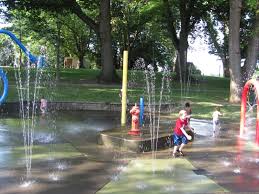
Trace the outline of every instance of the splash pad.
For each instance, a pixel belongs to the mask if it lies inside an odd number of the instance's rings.
[[[108,163],[104,155],[101,156],[102,161],[93,160],[90,156],[84,149],[91,147],[96,150],[97,145],[91,146],[85,145],[86,141],[79,145],[77,140],[73,135],[77,133],[80,138],[85,140],[87,133],[82,132],[88,124],[88,122],[81,125],[79,122],[71,125],[70,119],[66,124],[67,134],[58,134],[63,137],[61,143],[65,139],[68,146],[61,148],[59,152],[56,149],[54,155],[74,153],[69,155],[71,161],[75,159],[74,163],[66,163],[66,162],[54,165],[53,158],[51,158],[42,162],[37,161],[37,169],[32,169],[34,175],[38,175],[39,178],[26,181],[21,185],[22,189],[25,187],[33,188],[34,193],[40,192],[36,188],[43,188],[42,185],[44,185],[49,193],[57,193],[57,186],[59,189],[59,193],[64,193],[74,191],[80,191],[85,190],[85,193],[92,193],[87,191],[86,187],[92,188],[93,184],[90,179],[95,180],[95,181],[100,172],[106,173],[109,166],[106,169],[103,165]],[[192,172],[188,176],[188,181],[193,183],[188,187],[186,193],[191,193],[188,188],[192,188],[195,193],[199,192],[195,189],[201,189],[205,192],[210,189],[203,187],[205,185],[199,183],[207,183],[210,181],[209,188],[214,187],[216,191],[225,191],[225,190],[209,180],[205,177],[206,175],[196,175],[206,170],[189,167],[185,168],[185,165],[177,165],[180,164],[191,164],[187,159],[181,159],[173,161],[169,158],[162,160],[150,160],[144,161],[133,160],[129,165],[130,171],[126,172],[132,177],[141,174],[140,179],[134,184],[130,183],[135,190],[145,193],[150,193],[153,189],[152,185],[154,181],[158,180],[160,184],[157,185],[155,192],[158,193],[170,193],[174,191],[181,193],[183,187],[179,182],[175,181],[173,186],[171,184],[174,179],[170,180],[174,175],[173,173],[181,173],[181,171],[174,171],[172,167],[183,168],[183,171],[188,170]],[[141,136],[131,138],[128,142],[138,141],[141,142],[150,141],[146,144],[156,143],[157,142],[150,138],[149,130],[148,126],[144,131],[149,137]],[[48,144],[54,140],[55,140],[55,136],[45,136],[44,139],[41,134],[36,140],[35,148],[40,147],[38,144]],[[195,150],[195,146],[194,148],[195,155],[201,151],[199,150],[205,150],[205,154],[203,152],[201,157],[196,157],[196,158],[207,161],[207,147]],[[243,173],[243,168],[234,166],[233,173],[238,176]],[[159,167],[166,167],[164,168],[157,168],[158,175],[153,173],[153,163]],[[102,183],[97,186],[94,192],[101,188],[109,179],[105,179]],[[142,166],[148,166],[143,171],[137,172],[135,167],[141,167]],[[129,182],[129,179],[121,179],[121,184],[126,186]],[[225,166],[232,166],[229,159],[221,163]],[[58,141],[49,147],[57,148]],[[56,169],[61,170],[61,175],[58,173],[51,170]],[[214,147],[212,149],[222,148],[221,144]],[[157,177],[147,182],[142,180],[148,180],[153,176]],[[94,123],[100,123],[99,119],[95,118]],[[82,120],[87,121],[88,117],[81,117]],[[92,171],[92,176],[91,178],[87,172]],[[141,145],[142,148],[148,150],[145,145]],[[166,132],[162,137],[167,137],[168,133]],[[118,189],[119,187],[115,185],[112,189]],[[164,128],[163,123],[158,128]],[[119,167],[122,172],[125,167]],[[39,150],[39,155],[35,157],[39,157],[42,150]],[[63,130],[65,126],[63,126],[58,130]],[[216,157],[209,160],[212,161],[219,157]],[[48,174],[47,179],[43,171]],[[126,156],[130,159],[128,151]],[[105,149],[104,154],[110,149]],[[257,160],[255,160],[254,165],[257,165]],[[101,167],[101,169],[94,168],[97,166]],[[161,108],[155,107],[155,111]],[[47,165],[53,164],[52,168]],[[167,126],[168,131],[170,132],[170,128]],[[186,180],[183,176],[183,181],[187,181]],[[146,173],[147,176],[141,176]],[[153,110],[153,106],[149,108]],[[223,151],[225,154],[227,149]],[[118,155],[113,156],[119,158]],[[19,187],[18,191],[22,191]],[[129,132],[127,128],[126,133]],[[121,173],[123,177],[125,174]],[[72,143],[68,143],[69,140]],[[153,149],[151,146],[149,149]],[[9,175],[7,172],[5,175]],[[113,178],[117,180],[119,178]],[[113,193],[113,190],[109,193]],[[46,154],[44,149],[44,154]],[[2,185],[4,185],[2,180]]]
[[[259,146],[259,99],[259,84],[257,80],[253,79],[252,79],[248,81],[247,81],[244,87],[242,94],[241,108],[240,117],[240,137],[243,137],[247,130],[246,126],[245,128],[246,120],[246,113],[247,101],[247,97],[250,87],[253,86],[253,89],[256,95],[257,115],[256,113],[256,129],[255,142],[256,146]]]
[[[23,146],[25,157],[26,174],[21,184],[22,187],[29,187],[35,183],[31,176],[32,158],[33,147],[34,137],[34,131],[36,119],[37,105],[38,98],[40,91],[42,84],[43,73],[42,69],[44,68],[46,64],[43,56],[35,57],[21,42],[14,34],[7,30],[0,29],[0,34],[4,34],[9,36],[20,48],[24,53],[27,58],[26,64],[18,63],[19,60],[14,59],[14,67],[16,86],[17,91],[19,99],[19,104],[20,122],[23,123],[21,127],[24,141]],[[4,86],[4,91],[2,96],[0,99],[0,103],[2,104],[7,96],[8,86],[8,81],[5,74],[1,68],[0,70],[0,75],[2,79]]]

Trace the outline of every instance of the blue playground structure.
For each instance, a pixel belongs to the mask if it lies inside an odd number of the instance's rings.
[[[3,70],[4,69],[0,68],[0,76],[2,80],[3,84],[3,93],[1,97],[0,98],[0,105],[4,102],[8,94],[8,80],[6,74]]]
[[[45,66],[45,61],[43,56],[36,57],[30,53],[30,51],[26,49],[26,48],[16,36],[9,31],[8,30],[0,29],[0,33],[8,35],[21,49],[29,59],[31,63],[35,63],[33,64],[37,65],[37,68],[41,68]]]
[[[142,97],[140,97],[140,117],[139,115],[140,123],[140,127],[142,127],[144,123],[143,124],[144,116],[144,98]]]
[[[30,53],[17,37],[9,31],[8,30],[0,29],[0,33],[8,35],[21,49],[25,54],[28,58],[30,62],[35,64],[38,67],[36,68],[41,68],[45,67],[45,63],[46,64],[43,56],[36,57]],[[6,74],[0,66],[0,76],[2,80],[3,84],[3,93],[1,97],[0,98],[0,105],[4,102],[8,94],[8,80]]]

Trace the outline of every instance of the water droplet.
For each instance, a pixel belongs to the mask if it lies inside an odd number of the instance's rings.
[[[227,161],[223,161],[224,166],[230,166],[231,164],[231,163]]]
[[[54,180],[52,181],[56,181],[60,180],[60,178],[58,174],[54,173],[50,173],[49,175],[49,179]]]
[[[136,184],[136,188],[141,189],[139,190],[143,190],[147,188],[149,186],[145,183],[143,182],[139,182]]]
[[[21,183],[20,187],[26,188],[32,186],[32,184],[33,184],[37,181],[31,180],[27,181],[23,181],[25,182]]]
[[[114,181],[118,181],[120,179],[118,175],[113,175],[112,177],[111,175],[111,180]]]
[[[164,191],[167,192],[174,191],[175,189],[175,187],[171,185],[172,186],[168,186],[164,187]]]
[[[242,173],[241,172],[240,168],[237,168],[233,170],[234,173],[238,174]]]
[[[63,163],[59,162],[57,165],[57,169],[62,170],[64,170],[68,168],[68,166],[65,162]]]
[[[127,170],[127,167],[125,166],[118,166],[117,170],[118,170],[123,172]]]

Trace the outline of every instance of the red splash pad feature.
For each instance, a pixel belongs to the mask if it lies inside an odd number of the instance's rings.
[[[140,135],[140,130],[138,129],[132,129],[127,133],[130,135]]]
[[[242,137],[246,131],[245,125],[246,121],[246,115],[247,97],[248,93],[251,86],[253,86],[253,89],[257,99],[256,100],[257,108],[256,125],[256,133],[255,142],[258,147],[259,145],[259,81],[255,79],[252,79],[247,81],[243,89],[242,96],[241,104],[240,121],[240,137]]]
[[[128,133],[128,134],[133,135],[138,135],[140,134],[139,123],[139,116],[140,112],[139,107],[135,104],[130,111],[130,113],[132,116],[132,122],[131,126],[132,125],[131,129]]]

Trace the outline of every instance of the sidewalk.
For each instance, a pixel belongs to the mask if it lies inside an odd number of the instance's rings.
[[[217,184],[212,180],[208,178],[204,175],[199,175],[194,172],[197,171],[189,161],[185,158],[177,158],[175,159],[157,159],[153,160],[151,159],[147,160],[139,159],[131,161],[129,165],[124,168],[123,172],[119,175],[118,179],[113,181],[109,183],[101,190],[96,194],[134,194],[138,193],[151,194],[156,194],[175,193],[179,194],[184,193],[188,194],[195,193],[219,192],[226,192],[227,190]]]
[[[107,184],[97,193],[100,194],[123,193],[127,194],[140,193],[154,193],[158,194],[169,193],[222,193],[226,192],[235,193],[259,193],[259,149],[255,147],[253,140],[246,141],[239,138],[237,129],[224,129],[217,138],[209,137],[197,137],[194,142],[188,144],[185,150],[186,156],[173,159],[170,155],[170,149],[163,150],[151,153],[145,153],[139,158],[130,162],[128,166],[123,167],[121,173],[117,175],[117,179],[112,181]]]

